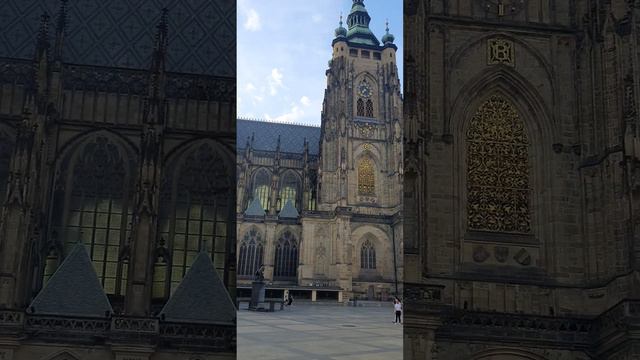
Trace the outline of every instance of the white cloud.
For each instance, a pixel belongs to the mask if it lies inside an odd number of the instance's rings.
[[[311,104],[311,100],[306,96],[302,96],[301,100],[300,98],[300,103],[305,106],[309,106]]]
[[[250,92],[254,91],[256,89],[255,85],[251,84],[253,83],[248,83],[245,87],[245,91]]]
[[[269,121],[278,122],[298,122],[303,116],[304,118],[305,112],[296,104],[292,104],[291,108],[288,112],[275,117],[270,116],[269,114],[264,114],[264,118]]]
[[[283,87],[283,73],[277,68],[272,68],[270,76],[268,80],[269,84],[269,93],[273,96],[277,94],[278,90],[278,89]]]
[[[245,20],[244,27],[245,29],[251,31],[259,31],[262,27],[261,20],[260,16],[256,10],[252,8],[245,10],[246,22]]]

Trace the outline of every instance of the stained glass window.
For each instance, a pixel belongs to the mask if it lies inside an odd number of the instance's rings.
[[[294,235],[289,231],[285,231],[279,239],[276,245],[276,250],[274,270],[274,280],[295,280],[297,275],[298,257],[298,244]]]
[[[171,264],[167,269],[170,273],[169,279],[171,293],[175,290],[190,267],[201,248],[209,253],[215,266],[224,282],[228,285],[228,274],[225,268],[230,251],[229,247],[230,227],[230,211],[233,207],[234,197],[230,190],[231,180],[224,166],[224,162],[214,148],[208,144],[203,144],[186,156],[182,161],[179,170],[175,173],[177,186],[175,194],[171,195],[173,207],[162,210],[161,229],[160,236],[169,240],[171,252]]]
[[[471,120],[467,134],[467,157],[468,223],[469,229],[498,232],[519,233],[531,233],[530,211],[529,159],[528,157],[529,143],[524,123],[515,107],[503,97],[495,95],[481,105]]]
[[[376,269],[376,254],[375,249],[370,240],[367,239],[362,245],[361,250],[361,269]]]
[[[253,277],[263,261],[263,244],[260,232],[256,229],[252,227],[245,235],[240,245],[238,265],[238,276],[247,277]]]
[[[258,198],[264,210],[268,210],[269,204],[270,193],[271,185],[271,177],[268,172],[264,170],[260,170],[255,177],[254,182],[253,192],[254,198]]]
[[[358,193],[361,195],[375,195],[375,178],[373,161],[369,157],[365,157],[360,160],[358,167]]]
[[[107,294],[124,294],[126,289],[121,285],[126,276],[126,271],[123,271],[123,263],[119,259],[120,246],[129,234],[131,229],[131,213],[126,201],[129,197],[128,186],[128,178],[125,159],[120,148],[105,137],[98,137],[93,141],[88,143],[79,149],[69,173],[69,192],[58,192],[56,201],[65,202],[65,216],[58,217],[57,225],[53,230],[63,235],[65,251],[67,254],[78,241],[86,246],[96,271]]]
[[[290,172],[289,172],[284,175],[281,183],[280,196],[279,210],[281,210],[289,199],[292,203],[297,209],[299,204],[298,201],[298,190],[300,186],[299,178]]]

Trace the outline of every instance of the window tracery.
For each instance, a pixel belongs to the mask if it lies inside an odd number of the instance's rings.
[[[168,280],[171,293],[175,290],[195,259],[201,249],[209,253],[214,265],[226,285],[228,281],[228,274],[225,268],[230,251],[228,247],[231,230],[230,211],[234,206],[230,178],[224,166],[225,162],[217,151],[209,144],[202,144],[185,157],[175,174],[175,193],[164,194],[164,208],[161,213],[160,237],[169,239],[171,264],[166,268],[170,273]],[[174,188],[167,184],[164,191]]]
[[[298,190],[300,187],[300,182],[298,178],[293,173],[289,172],[283,177],[281,184],[280,195],[279,193],[280,202],[278,206],[278,210],[281,210],[289,199],[295,207],[299,209],[298,194]]]
[[[373,101],[369,99],[369,100],[366,101],[366,115],[364,116],[372,118],[374,117],[374,112]]]
[[[497,232],[520,233],[531,233],[530,206],[529,161],[528,155],[529,143],[524,123],[515,107],[507,100],[498,95],[494,95],[481,105],[471,120],[467,135],[467,193],[468,229]]]
[[[297,277],[298,255],[298,243],[295,237],[291,232],[286,230],[279,239],[276,245],[274,271],[274,280],[293,280]]]
[[[361,269],[376,269],[376,255],[375,248],[368,238],[361,246]]]
[[[271,187],[271,178],[268,173],[264,170],[260,170],[255,177],[254,182],[254,189],[253,194],[255,198],[259,199],[261,205],[264,210],[268,210]]]
[[[361,98],[360,97],[357,101],[357,116],[364,117],[365,115],[365,104],[363,99]]]
[[[65,253],[69,251],[78,241],[86,246],[98,276],[107,294],[124,294],[125,290],[121,283],[126,280],[127,273],[123,263],[119,258],[120,246],[131,232],[131,211],[127,205],[129,179],[125,159],[119,147],[105,137],[100,136],[78,149],[75,161],[70,162],[68,177],[69,191],[58,191],[53,206],[57,203],[64,203],[64,215],[54,219],[54,231],[63,236]]]
[[[238,276],[249,277],[253,276],[262,264],[263,260],[264,248],[260,232],[256,229],[252,227],[245,235],[240,245],[238,265]]]

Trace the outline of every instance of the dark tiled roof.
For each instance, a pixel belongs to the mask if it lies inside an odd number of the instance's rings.
[[[160,314],[166,321],[181,322],[191,322],[217,324],[235,324],[236,309],[223,283],[219,277],[210,258],[205,252],[200,252],[198,256],[178,287],[165,305]]]
[[[245,216],[259,216],[257,217],[265,216],[265,212],[258,198],[254,198],[247,208],[245,212]]]
[[[51,315],[59,315],[89,317],[105,317],[106,313],[112,313],[113,311],[108,299],[104,292],[85,247],[81,244],[77,244],[49,280],[44,287],[32,302],[29,308],[34,314]]]
[[[280,217],[278,218],[296,219],[299,217],[299,213],[295,207],[294,206],[291,200],[287,200],[283,208],[280,212],[278,216]]]
[[[156,0],[152,1],[132,0],[69,0],[68,5],[67,28],[63,61],[67,63],[142,69],[149,69],[156,28],[163,8],[168,7],[168,71],[177,72],[235,77],[236,31],[236,1],[220,0]],[[33,59],[40,18],[45,11],[51,16],[49,31],[52,45],[60,0],[0,0],[0,57]]]
[[[309,143],[309,153],[313,155],[318,155],[319,142],[320,138],[320,127],[304,125],[286,124],[253,120],[237,119],[237,148],[242,149],[246,148],[247,139],[253,135],[254,139],[253,148],[256,150],[275,151],[277,147],[277,142],[280,135],[281,146],[281,152],[298,153],[302,153],[304,149],[304,140],[306,139]]]

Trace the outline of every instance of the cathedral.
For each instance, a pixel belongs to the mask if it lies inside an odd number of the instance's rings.
[[[0,360],[160,360],[167,359],[204,360],[235,358],[235,195],[234,191],[235,113],[235,58],[236,4],[228,1],[34,0],[0,0]]]
[[[472,360],[628,360],[640,358],[640,155],[640,64],[638,51],[640,6],[637,1],[601,0],[408,0],[404,2],[405,21],[404,202],[405,359]]]
[[[332,54],[326,74],[327,80],[320,127],[273,123],[251,120],[237,120],[237,214],[238,230],[237,253],[238,261],[237,274],[239,294],[247,293],[256,271],[263,265],[268,295],[279,296],[286,291],[298,298],[345,302],[351,299],[386,300],[400,292],[403,267],[402,248],[402,98],[398,72],[394,36],[388,32],[379,40],[368,27],[371,19],[362,0],[354,0],[344,28],[341,20],[332,43]]]

